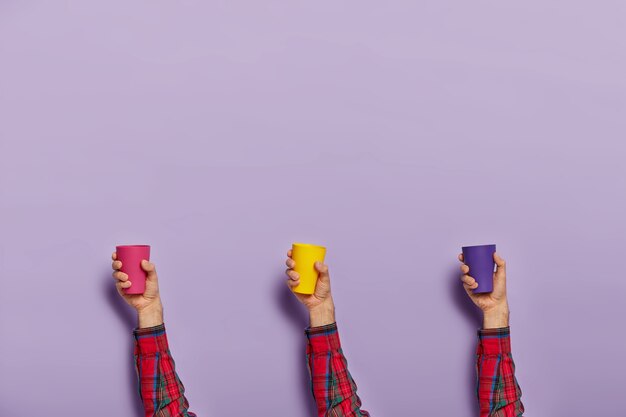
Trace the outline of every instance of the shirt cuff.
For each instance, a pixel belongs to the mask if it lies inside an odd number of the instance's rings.
[[[305,332],[308,342],[307,349],[309,353],[323,353],[331,351],[335,351],[341,349],[340,341],[336,323],[333,323],[328,325],[316,327],[310,327],[305,330]]]
[[[165,352],[169,350],[168,342],[164,324],[147,328],[134,329],[135,347],[135,355],[141,355],[152,354],[160,352]]]
[[[497,355],[511,353],[510,332],[510,327],[502,327],[504,328],[484,329],[478,330],[479,345],[478,346],[478,354]]]

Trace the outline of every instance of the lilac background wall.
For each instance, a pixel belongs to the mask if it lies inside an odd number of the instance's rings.
[[[626,364],[624,251],[626,240],[625,154],[626,104],[625,6],[621,1],[427,2],[147,1],[1,1],[0,8],[0,415],[10,417],[45,415],[139,416],[131,358],[132,314],[113,293],[109,256],[116,243],[150,243],[159,270],[171,345],[193,409],[201,416],[313,416],[303,358],[305,316],[283,286],[284,252],[294,239],[327,244],[342,340],[365,405],[376,416],[475,416],[472,361],[477,317],[458,285],[456,256],[462,244],[495,242],[508,261],[514,352],[528,416],[623,416]]]

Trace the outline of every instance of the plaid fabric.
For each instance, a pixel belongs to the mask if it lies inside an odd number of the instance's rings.
[[[522,416],[524,409],[521,399],[521,390],[514,375],[515,367],[511,354],[510,327],[505,328],[478,330],[479,343],[477,349],[477,393],[480,409],[480,417],[517,417]]]
[[[188,411],[189,404],[184,395],[184,388],[175,371],[175,363],[170,353],[164,324],[150,328],[136,329],[134,333],[135,341],[135,360],[139,383],[139,391],[144,407],[146,417],[197,417],[194,413]]]
[[[321,327],[309,328],[305,331],[308,340],[307,349],[307,358],[311,380],[311,389],[317,405],[318,417],[369,417],[370,415],[367,411],[361,410],[361,402],[356,392],[357,387],[347,368],[347,362],[342,351],[336,323]]]
[[[342,351],[336,323],[322,327],[310,328],[305,331],[307,338],[307,358],[311,380],[311,387],[318,409],[318,417],[370,417],[369,413],[361,408],[361,401],[356,392],[357,387],[347,368],[347,362]],[[164,325],[135,330],[135,355],[136,367],[139,379],[139,391],[144,405],[146,417],[197,417],[194,413],[188,411],[188,402],[184,396],[184,388],[175,371],[175,365],[170,353]],[[506,328],[482,330],[478,331],[479,343],[477,349],[477,392],[480,408],[480,417],[521,417],[524,411],[521,401],[521,390],[514,375],[515,367],[511,354],[510,329]]]

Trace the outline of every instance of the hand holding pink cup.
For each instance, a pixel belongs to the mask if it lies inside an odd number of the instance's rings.
[[[142,260],[150,260],[150,245],[122,245],[116,247],[117,260],[121,261],[122,265],[119,271],[126,273],[131,284],[129,288],[124,289],[125,294],[143,294],[145,290],[146,276],[147,276],[146,272],[142,269],[141,264]]]

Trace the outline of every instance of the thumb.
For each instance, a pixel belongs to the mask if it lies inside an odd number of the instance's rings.
[[[154,264],[146,260],[142,260],[141,265],[142,269],[147,273],[147,280],[152,280],[156,281],[157,279],[156,268]]]
[[[504,259],[500,257],[496,252],[493,257],[496,264],[496,270],[494,274],[494,290],[502,291],[506,291],[506,263]]]
[[[494,253],[493,258],[496,264],[496,270],[495,274],[498,279],[500,279],[504,280],[506,277],[506,263],[504,259],[500,257],[497,253]]]
[[[329,269],[327,265],[319,261],[317,261],[314,266],[316,270],[319,274],[318,280],[329,283],[330,279],[329,274]]]
[[[318,261],[314,266],[316,270],[319,274],[315,289],[314,296],[320,300],[325,300],[330,294],[330,279],[328,271],[328,266]]]

